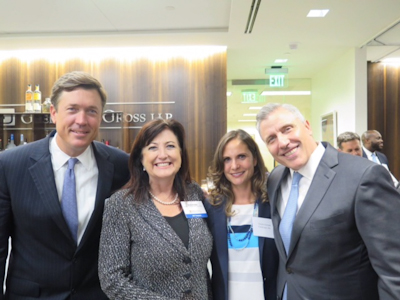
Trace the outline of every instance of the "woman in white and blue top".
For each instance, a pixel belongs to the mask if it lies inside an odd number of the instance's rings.
[[[278,255],[271,231],[260,229],[260,223],[272,227],[270,220],[270,208],[266,192],[266,175],[267,171],[257,145],[251,136],[243,130],[230,131],[222,137],[215,152],[213,161],[209,171],[209,176],[213,178],[215,188],[210,192],[209,201],[206,205],[209,227],[214,239],[213,249],[211,257],[212,271],[212,284],[213,298],[221,300],[235,300],[250,299],[255,300],[276,299],[276,278],[278,263]]]

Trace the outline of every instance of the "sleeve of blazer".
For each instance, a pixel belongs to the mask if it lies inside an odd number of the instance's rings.
[[[5,276],[5,266],[9,248],[8,246],[9,244],[8,242],[11,231],[12,216],[11,207],[11,203],[8,191],[7,182],[2,161],[0,161],[0,286],[0,300],[2,300],[4,296],[3,284]]]
[[[358,229],[366,245],[371,263],[378,276],[378,288],[380,299],[400,299],[400,261],[399,257],[400,241],[400,195],[390,183],[388,172],[379,165],[372,165],[367,168],[362,177],[355,198],[355,216]]]
[[[123,193],[122,191],[112,195],[106,202],[103,217],[103,223],[100,242],[99,261],[99,276],[101,288],[110,299],[115,300],[142,299],[141,300],[151,299],[158,300],[172,300],[152,292],[138,287],[132,279],[130,272],[130,261],[131,255],[130,250],[131,236],[127,222],[127,218],[123,214],[124,209],[120,206]]]

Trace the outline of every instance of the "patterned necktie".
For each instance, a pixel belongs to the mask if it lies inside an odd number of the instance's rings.
[[[279,227],[279,229],[287,255],[289,250],[292,230],[293,225],[297,211],[297,202],[299,194],[299,182],[302,177],[300,173],[294,171],[291,188],[287,204],[281,221]]]
[[[78,226],[78,214],[77,210],[76,189],[75,180],[74,167],[78,159],[76,158],[70,158],[68,161],[68,166],[67,170],[65,174],[62,195],[61,202],[62,212],[71,232],[73,239],[77,242]]]
[[[279,227],[280,233],[287,255],[289,251],[292,229],[293,225],[297,211],[297,204],[299,193],[299,182],[302,177],[300,173],[294,171],[291,188],[287,204],[281,221]],[[285,284],[282,300],[287,300],[287,284]]]
[[[372,153],[371,155],[372,157],[372,161],[378,164],[380,164],[375,153]]]

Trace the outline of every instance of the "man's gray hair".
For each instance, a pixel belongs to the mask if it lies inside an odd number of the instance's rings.
[[[360,141],[360,138],[358,134],[353,132],[344,132],[339,135],[338,134],[337,140],[337,144],[338,148],[342,150],[342,143],[348,142],[351,141],[356,140]]]
[[[257,130],[260,134],[260,123],[268,118],[270,114],[279,108],[283,108],[287,110],[293,114],[297,118],[304,123],[305,122],[305,118],[304,117],[298,109],[298,108],[290,104],[273,103],[269,103],[264,106],[261,109],[258,113],[256,117],[257,123],[256,128],[257,126]]]

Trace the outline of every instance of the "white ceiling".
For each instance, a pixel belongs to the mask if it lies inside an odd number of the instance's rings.
[[[290,78],[309,78],[321,68],[333,61],[352,48],[363,46],[393,25],[400,21],[400,0],[261,0],[252,33],[244,34],[245,28],[253,0],[57,0],[0,0],[0,50],[40,48],[69,47],[153,46],[178,45],[226,45],[228,50],[228,79],[254,79],[265,78],[265,68],[275,65],[274,60],[278,58],[287,58],[288,62],[282,65],[289,68]],[[396,26],[396,31],[391,31],[367,48],[368,60],[378,60],[387,55],[400,55],[400,26]],[[310,9],[331,9],[325,18],[305,18]],[[297,44],[297,50],[291,50],[289,44]],[[391,45],[382,47],[382,42]],[[254,0],[255,6],[260,0]]]

